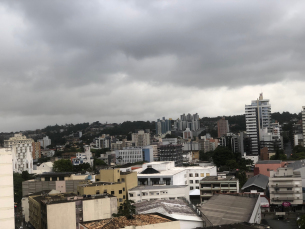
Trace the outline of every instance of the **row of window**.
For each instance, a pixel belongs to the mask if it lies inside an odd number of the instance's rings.
[[[196,174],[190,173],[189,172],[189,177],[199,177],[199,173],[194,173]],[[205,177],[205,174],[204,173],[200,173],[200,177]],[[210,173],[206,173],[206,176],[210,176]]]

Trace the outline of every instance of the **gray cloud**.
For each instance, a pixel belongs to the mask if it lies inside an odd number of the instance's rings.
[[[72,115],[77,120],[85,119],[110,118],[122,121],[126,119],[154,119],[169,113],[189,112],[179,106],[187,106],[189,110],[196,110],[196,103],[191,103],[190,99],[199,101],[199,98],[191,98],[190,93],[198,93],[202,90],[221,94],[225,87],[231,89],[227,93],[253,85],[270,85],[286,81],[304,82],[304,25],[305,17],[303,13],[305,3],[297,1],[205,1],[97,1],[40,1],[36,0],[15,2],[2,0],[0,6],[2,35],[0,39],[0,81],[0,96],[7,99],[0,102],[1,108],[0,117],[15,116],[21,117],[52,116],[63,122]],[[214,111],[213,115],[222,115],[220,108]],[[240,111],[231,111],[243,113],[243,102]],[[169,98],[165,103],[164,98]]]

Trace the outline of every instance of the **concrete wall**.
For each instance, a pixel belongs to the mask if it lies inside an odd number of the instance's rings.
[[[260,203],[261,199],[260,201],[260,196],[259,196],[256,203],[250,219],[249,222],[250,223],[255,223],[260,224],[261,222],[261,210]]]
[[[1,150],[0,148],[0,228],[10,229],[14,229],[15,228],[14,213],[14,201],[13,180],[13,173],[12,156],[12,152],[8,151],[7,150],[6,148],[2,148]]]
[[[111,218],[113,213],[117,213],[117,199],[116,197],[113,197],[109,198],[105,198],[93,199],[83,200],[83,222],[89,221],[102,219]]]
[[[188,173],[184,170],[174,175],[173,176],[173,184],[171,185],[185,185],[185,174]]]
[[[178,221],[180,222],[180,228],[183,229],[189,229],[202,228],[203,226],[203,222],[201,221],[202,222],[198,221],[191,221],[182,220]]]
[[[75,229],[76,227],[76,213],[75,202],[66,202],[68,203],[52,204],[47,205],[47,219],[48,229],[56,229],[60,228],[71,229]]]

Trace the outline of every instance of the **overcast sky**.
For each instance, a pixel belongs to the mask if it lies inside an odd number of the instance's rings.
[[[239,0],[171,1],[115,0],[107,1],[89,0],[54,0],[50,1],[32,0],[20,1],[0,0],[0,132],[42,128],[49,125],[98,121],[119,123],[128,120],[155,120],[164,116],[175,119],[182,113],[198,113],[200,117],[243,114],[245,105],[258,98],[260,92],[264,92],[264,98],[270,99],[272,112],[283,111],[298,113],[305,104],[305,1],[253,0]]]

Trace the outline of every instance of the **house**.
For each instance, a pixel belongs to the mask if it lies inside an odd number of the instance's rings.
[[[218,194],[212,196],[207,202],[201,205],[199,209],[203,215],[207,218],[207,226],[214,226],[228,224],[232,224],[242,222],[255,223],[259,224],[261,221],[260,196],[261,195],[255,194],[242,194],[244,195],[234,194],[230,195],[224,194]]]
[[[255,176],[248,179],[246,183],[245,183],[241,189],[243,192],[248,193],[260,193],[260,195],[265,195],[266,193],[267,186],[269,181],[269,177],[261,174],[259,174]]]

